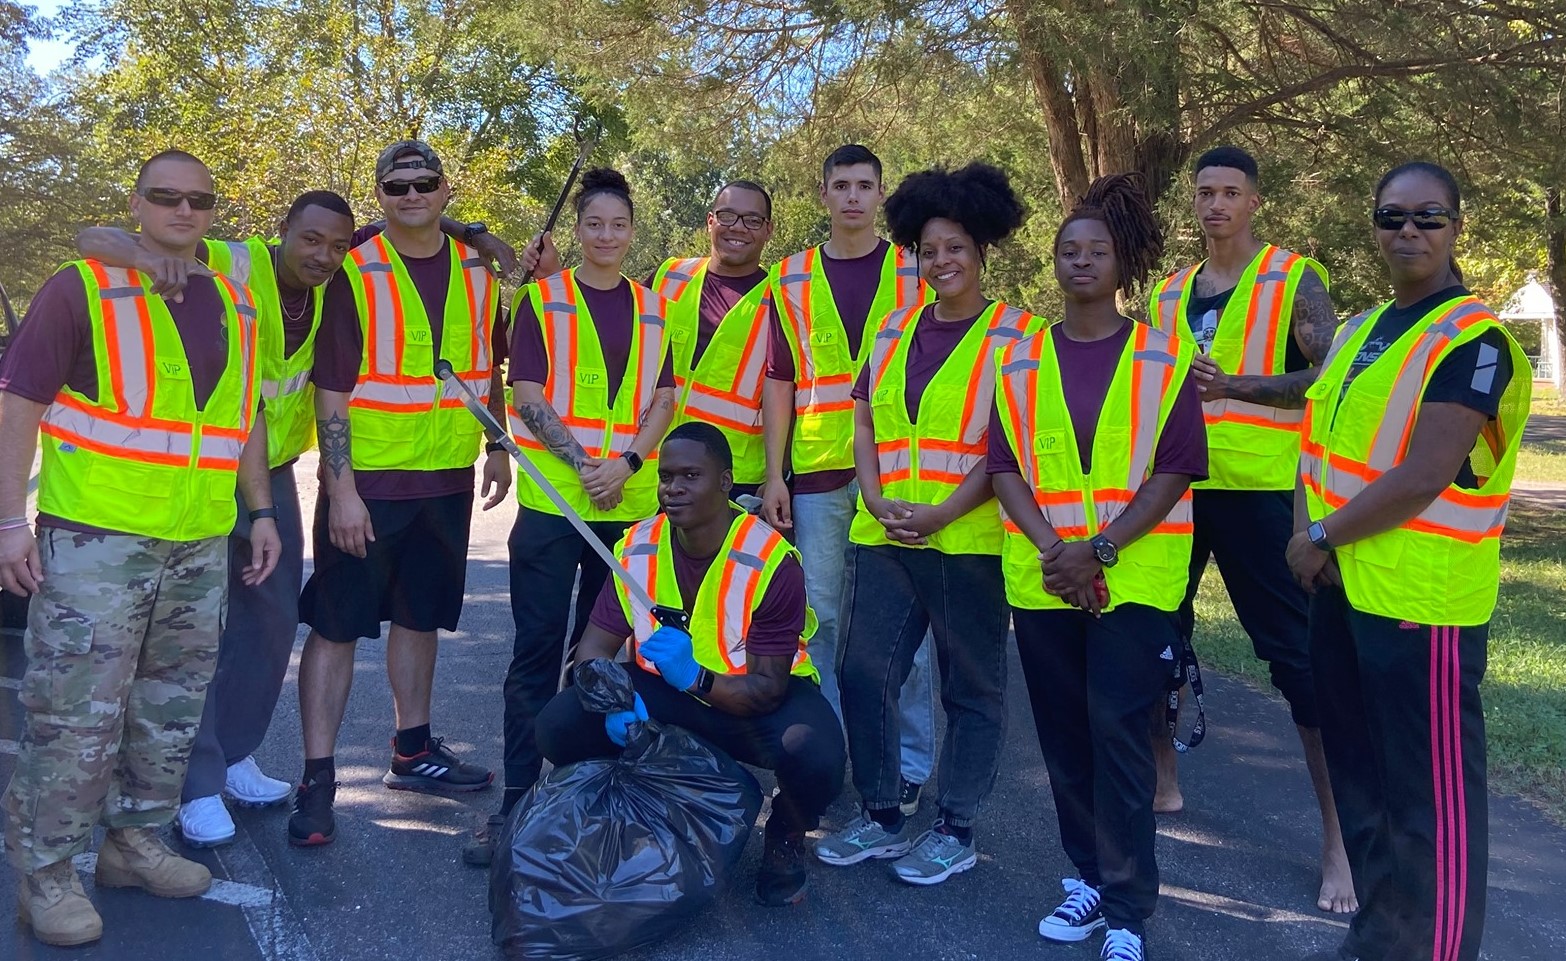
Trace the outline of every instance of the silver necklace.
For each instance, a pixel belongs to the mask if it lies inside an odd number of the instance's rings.
[[[302,320],[312,304],[313,290],[307,288],[304,303],[297,314],[290,313],[286,305],[281,284],[279,282],[278,287],[280,309],[287,323],[296,324]],[[273,272],[274,278],[278,276],[279,252],[277,248],[272,248]]]

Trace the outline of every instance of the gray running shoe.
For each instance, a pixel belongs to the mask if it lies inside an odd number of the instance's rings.
[[[934,885],[942,882],[951,876],[971,869],[977,862],[976,850],[972,841],[965,843],[956,837],[937,830],[943,823],[938,820],[935,827],[923,834],[911,852],[893,863],[892,868],[894,876],[907,883],[919,885]]]
[[[888,831],[862,811],[860,816],[846,828],[821,840],[816,846],[816,857],[825,863],[837,866],[851,865],[872,858],[880,859],[897,858],[908,853],[913,847],[910,824],[906,819],[899,832]]]

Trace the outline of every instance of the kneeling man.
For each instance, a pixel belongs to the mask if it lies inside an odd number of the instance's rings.
[[[776,530],[730,503],[732,456],[724,434],[707,423],[691,421],[673,430],[663,442],[657,461],[661,514],[632,526],[616,548],[620,562],[661,606],[683,609],[690,614],[690,633],[662,626],[612,578],[605,583],[577,651],[577,661],[616,656],[629,638],[634,659],[629,672],[647,716],[698,734],[742,762],[775,771],[779,787],[765,830],[765,851],[755,893],[761,904],[777,906],[799,902],[807,884],[803,839],[842,788],[846,755],[841,727],[819,688],[818,674],[805,650],[816,620],[807,605],[798,554]],[[537,719],[537,740],[543,755],[557,766],[619,753],[631,712],[607,715],[604,724],[594,724],[569,688],[548,703]]]

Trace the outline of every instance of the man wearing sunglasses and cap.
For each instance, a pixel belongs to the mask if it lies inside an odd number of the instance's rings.
[[[228,535],[236,523],[236,485],[243,494],[252,552],[238,559],[246,586],[264,583],[278,562],[280,545],[267,468],[267,436],[256,369],[257,313],[247,290],[222,276],[192,278],[180,302],[164,302],[146,275],[90,259],[69,263],[41,289],[0,370],[0,588],[32,598],[25,646],[28,669],[19,695],[26,715],[15,772],[3,800],[7,858],[20,875],[19,914],[40,941],[54,945],[84,944],[102,937],[102,921],[85,894],[70,858],[85,851],[100,819],[109,830],[95,860],[97,887],[139,887],[159,897],[197,897],[212,884],[208,868],[178,856],[159,839],[159,828],[174,818],[208,684],[213,676],[229,586]],[[184,151],[164,151],[142,165],[129,206],[149,250],[188,261],[211,224],[216,198],[206,165]],[[27,472],[41,433],[42,465],[36,539],[25,514]]]
[[[452,193],[440,158],[427,143],[406,139],[384,149],[376,164],[376,196],[385,217],[385,230],[354,248],[344,269],[350,283],[341,291],[328,290],[313,372],[322,484],[314,524],[315,569],[300,598],[300,619],[312,628],[301,657],[299,676],[305,767],[287,832],[292,845],[324,845],[334,840],[335,746],[354,672],[357,639],[381,637],[381,623],[390,621],[386,661],[396,714],[391,761],[382,783],[399,790],[466,792],[489,788],[493,772],[462,761],[431,734],[430,709],[439,629],[455,630],[462,609],[474,486],[473,466],[484,446],[480,424],[462,407],[457,390],[434,377],[436,360],[449,360],[456,376],[504,417],[494,334],[499,302],[496,282],[476,249],[441,233],[441,214]],[[511,468],[504,450],[493,444],[481,472],[487,511],[509,493]]]
[[[1272,682],[1286,698],[1297,727],[1323,820],[1322,879],[1316,906],[1321,910],[1349,914],[1356,904],[1326,766],[1308,650],[1306,596],[1289,571],[1283,555],[1293,531],[1293,499],[1306,394],[1330,348],[1338,323],[1327,289],[1326,270],[1316,261],[1256,239],[1250,225],[1261,204],[1256,160],[1238,147],[1218,147],[1203,154],[1196,162],[1194,207],[1206,240],[1207,259],[1176,272],[1151,289],[1149,312],[1153,324],[1174,335],[1194,338],[1198,348],[1191,370],[1203,398],[1209,453],[1209,479],[1193,484],[1194,536],[1187,593],[1179,612],[1182,640],[1189,649],[1195,625],[1194,599],[1210,556],[1215,557],[1240,624],[1251,637],[1257,657],[1268,662]],[[1153,734],[1159,766],[1155,812],[1172,813],[1183,807],[1174,748],[1166,731]]]

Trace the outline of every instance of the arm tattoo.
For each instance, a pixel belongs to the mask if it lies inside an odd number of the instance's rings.
[[[1293,334],[1301,350],[1313,365],[1320,366],[1329,351],[1340,322],[1325,286],[1314,270],[1306,270],[1297,288],[1293,309]]]
[[[1297,287],[1291,320],[1292,332],[1299,347],[1312,366],[1304,370],[1269,377],[1251,376],[1230,378],[1229,392],[1238,399],[1282,409],[1302,409],[1305,405],[1305,393],[1319,374],[1319,367],[1331,347],[1339,322],[1326,288],[1314,270],[1307,269]]]
[[[351,441],[349,421],[334,413],[329,419],[317,421],[318,438],[321,460],[332,473],[334,478],[340,478],[351,465]]]
[[[547,404],[535,403],[525,403],[518,406],[518,415],[540,443],[549,451],[579,471],[588,459],[584,448],[572,437],[554,409]]]

